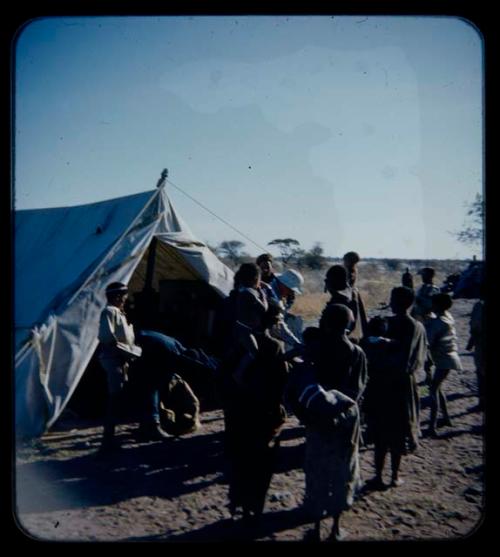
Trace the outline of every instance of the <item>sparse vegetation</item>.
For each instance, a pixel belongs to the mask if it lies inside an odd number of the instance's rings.
[[[436,269],[435,284],[442,286],[447,276],[456,272],[461,272],[469,265],[467,260],[414,260],[392,259],[363,259],[359,264],[358,281],[357,285],[363,297],[367,311],[370,316],[380,311],[381,306],[388,303],[391,289],[401,285],[402,272],[408,267],[414,278],[415,289],[421,286],[421,278],[417,273],[423,266],[430,266]],[[297,297],[292,310],[295,314],[299,315],[307,322],[312,322],[318,318],[329,297],[324,291],[324,277],[327,269],[330,265],[341,263],[341,258],[325,258],[324,268],[318,269],[311,269],[303,266],[300,270],[304,277],[304,294]],[[279,260],[275,260],[274,265],[276,271],[281,272],[284,268]],[[238,267],[231,265],[230,261],[226,261],[234,270]]]

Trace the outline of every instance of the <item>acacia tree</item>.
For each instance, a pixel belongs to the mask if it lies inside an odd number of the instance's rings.
[[[268,245],[272,245],[277,247],[280,252],[283,265],[287,266],[288,262],[294,257],[295,257],[300,250],[300,243],[296,240],[292,238],[286,238],[284,239],[275,239],[269,242],[268,241]]]
[[[317,241],[309,251],[304,253],[302,257],[302,264],[308,267],[313,270],[317,270],[321,269],[325,266],[326,262],[326,258],[324,256],[324,251],[320,243]]]
[[[245,244],[243,242],[235,240],[221,242],[217,248],[217,251],[221,256],[226,257],[231,261],[234,266],[237,266],[240,262],[243,255],[241,251]]]
[[[465,205],[468,207],[466,215],[468,222],[464,223],[464,228],[460,231],[456,233],[456,237],[459,242],[466,244],[481,244],[483,240],[483,236],[485,212],[484,201],[481,194],[477,193],[473,202]]]

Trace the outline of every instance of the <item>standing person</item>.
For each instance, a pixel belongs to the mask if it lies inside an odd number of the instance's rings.
[[[356,285],[358,274],[358,265],[361,259],[357,252],[351,251],[343,255],[343,263],[348,275],[348,284],[352,287],[353,296],[356,301],[360,321],[359,325],[361,332],[360,339],[366,331],[367,323],[367,317],[363,299],[359,290]]]
[[[120,282],[113,282],[107,286],[106,291],[107,304],[101,313],[98,337],[100,342],[98,358],[101,365],[105,372],[108,392],[108,400],[101,446],[101,451],[105,452],[120,448],[115,438],[115,429],[119,418],[120,406],[120,401],[123,389],[128,379],[127,375],[130,362],[133,358],[132,353],[135,349],[137,355],[141,355],[135,344],[135,338],[133,326],[128,321],[124,311],[125,303],[128,296],[128,289],[126,285]]]
[[[261,271],[261,280],[268,285],[272,285],[275,278],[275,275],[273,265],[273,256],[269,253],[265,253],[258,256],[256,260],[256,263],[259,267]]]
[[[387,407],[386,401],[391,400],[390,392],[387,388],[390,381],[387,371],[388,350],[392,340],[387,338],[387,318],[380,316],[375,316],[367,324],[367,335],[362,339],[360,346],[365,353],[367,361],[368,381],[363,398],[363,406],[359,409],[366,427],[362,437],[368,445],[376,442],[379,431],[387,431],[386,427],[380,426],[378,409]]]
[[[254,330],[258,345],[258,351],[256,357],[249,367],[243,381],[239,383],[235,381],[230,360],[225,362],[225,367],[222,373],[221,386],[225,425],[225,453],[229,466],[229,509],[234,518],[240,510],[246,522],[258,520],[263,511],[266,496],[274,470],[279,443],[279,433],[287,415],[281,403],[288,372],[287,365],[283,359],[283,345],[269,334],[269,330],[280,316],[281,308],[278,304],[271,302],[262,323],[260,330]]]
[[[485,352],[484,307],[484,283],[481,282],[479,292],[480,299],[474,305],[471,313],[469,326],[470,336],[467,345],[467,350],[474,350],[474,360],[477,377],[477,385],[479,402],[478,403],[478,409],[484,409],[485,387]]]
[[[415,299],[414,293],[408,287],[396,287],[391,292],[390,304],[393,314],[388,320],[387,337],[395,341],[392,346],[390,361],[387,362],[390,372],[395,379],[394,392],[395,399],[399,400],[397,423],[401,425],[400,435],[404,435],[408,448],[412,451],[417,450],[420,434],[420,425],[419,421],[420,407],[416,375],[422,369],[427,360],[427,336],[423,325],[408,314]],[[400,461],[403,451],[401,446],[401,453],[394,455],[392,485],[400,485],[398,473]]]
[[[342,304],[348,307],[352,312],[353,316],[353,320],[349,325],[349,330],[348,335],[350,342],[359,343],[364,334],[364,328],[362,314],[359,303],[359,298],[348,283],[348,273],[346,268],[342,265],[337,264],[330,267],[327,272],[325,278],[325,292],[329,292],[331,296],[330,300],[326,304],[325,308],[333,304]]]
[[[414,291],[414,287],[413,276],[410,271],[408,266],[406,269],[401,278],[402,286],[403,286],[407,287]]]
[[[268,299],[260,287],[260,279],[261,275],[259,267],[252,263],[243,263],[238,271],[238,288],[235,300],[235,311],[234,338],[241,349],[241,358],[239,364],[234,372],[234,378],[237,383],[242,383],[244,374],[256,357],[258,352],[258,343],[255,333],[261,331],[264,316],[268,308]]]
[[[428,319],[425,324],[430,351],[435,368],[430,384],[430,419],[428,431],[428,436],[436,436],[436,432],[438,413],[441,412],[443,416],[443,425],[452,426],[448,411],[446,396],[443,390],[443,384],[451,370],[461,371],[462,367],[458,351],[457,336],[453,317],[449,311],[453,304],[451,296],[445,293],[439,293],[432,296],[432,310],[435,316]]]
[[[318,353],[315,360],[316,372],[318,380],[325,390],[338,390],[359,404],[367,384],[368,379],[366,357],[362,349],[357,345],[351,342],[346,333],[354,318],[351,310],[345,304],[330,304],[324,310],[320,319],[320,337]]]
[[[390,485],[395,486],[401,485],[402,481],[399,477],[400,460],[405,453],[408,433],[408,398],[413,395],[409,391],[408,378],[400,366],[393,365],[393,361],[399,347],[394,340],[387,338],[388,326],[387,319],[382,317],[373,317],[368,324],[369,334],[364,340],[363,345],[368,361],[369,382],[366,393],[364,406],[370,437],[374,444],[375,477],[366,484],[373,489],[384,489],[383,472],[387,453],[391,454],[392,481]]]
[[[291,313],[290,310],[295,300],[295,296],[303,293],[302,288],[303,288],[304,280],[300,272],[293,269],[288,269],[283,273],[275,275],[275,293],[284,310],[283,315],[283,319],[273,327],[271,334],[279,340],[283,341],[287,350],[302,347],[302,332],[303,322],[301,317]]]
[[[310,329],[306,338],[305,361],[291,372],[285,394],[285,398],[289,406],[306,428],[306,441],[304,467],[305,481],[304,509],[315,524],[309,535],[312,541],[321,541],[320,530],[322,520],[329,517],[333,518],[329,542],[341,539],[347,534],[340,529],[341,514],[352,506],[355,494],[360,485],[359,451],[360,429],[358,406],[354,400],[337,390],[327,389],[318,381],[317,368],[314,362],[314,353],[317,344],[320,340],[315,329]],[[340,305],[331,307],[322,319],[322,332],[328,336],[336,331],[334,336],[339,337],[347,326],[350,318],[348,309]],[[307,356],[311,350],[312,357]]]
[[[415,299],[415,304],[413,310],[413,317],[421,322],[425,322],[426,319],[429,318],[432,311],[432,303],[431,299],[433,295],[439,293],[440,291],[439,287],[434,284],[434,280],[435,272],[434,268],[428,267],[423,267],[419,273],[421,275],[423,283],[417,292]]]
[[[272,328],[271,335],[284,342],[287,350],[300,350],[302,343],[301,339],[302,327],[302,319],[298,316],[293,314],[289,311],[295,300],[295,296],[302,293],[302,288],[304,281],[303,277],[298,271],[291,269],[279,274],[275,274],[272,265],[272,258],[271,254],[262,254],[256,259],[256,263],[260,269],[261,273],[260,289],[265,295],[267,300],[273,300],[282,304],[283,310],[283,318]]]

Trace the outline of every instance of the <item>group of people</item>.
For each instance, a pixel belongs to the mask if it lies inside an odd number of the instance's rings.
[[[434,270],[428,267],[421,272],[423,284],[415,295],[409,270],[402,277],[403,285],[392,289],[390,300],[391,317],[376,316],[368,320],[362,297],[356,285],[359,254],[348,251],[341,264],[331,266],[325,274],[325,291],[331,295],[319,319],[319,326],[302,329],[302,321],[290,311],[296,296],[303,292],[304,279],[298,271],[291,269],[275,274],[271,254],[263,254],[253,263],[243,263],[235,274],[234,287],[220,309],[217,329],[221,345],[220,359],[210,359],[224,415],[229,510],[234,518],[241,518],[247,523],[255,523],[262,514],[280,446],[280,432],[290,414],[295,414],[305,428],[305,487],[304,508],[313,526],[310,532],[311,539],[320,540],[321,522],[328,517],[333,518],[330,540],[342,539],[341,513],[349,508],[361,486],[359,467],[359,444],[373,444],[375,476],[366,483],[376,489],[384,488],[384,466],[388,452],[391,457],[391,486],[398,486],[404,483],[399,473],[402,456],[417,449],[422,435],[417,373],[425,370],[431,402],[428,436],[437,436],[440,425],[451,425],[443,386],[450,372],[462,370],[453,318],[450,312],[452,298],[433,285]],[[112,446],[116,412],[116,398],[126,379],[130,359],[145,362],[142,368],[154,368],[157,375],[165,374],[161,351],[170,358],[189,358],[188,350],[175,340],[153,331],[141,331],[136,338],[123,313],[126,286],[114,282],[107,289],[108,303],[102,314],[99,337],[102,345],[100,359],[108,380],[109,405],[103,438],[103,447]],[[145,401],[140,430],[144,435],[159,439],[167,437],[161,426],[158,414],[158,384],[172,379],[168,377],[152,379]],[[480,359],[480,325],[482,321],[478,305],[469,348],[475,347]],[[122,354],[121,344],[140,347],[131,356]],[[207,365],[194,358],[194,365]]]

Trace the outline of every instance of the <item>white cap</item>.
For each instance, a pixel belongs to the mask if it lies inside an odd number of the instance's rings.
[[[304,280],[301,274],[297,271],[292,269],[288,269],[283,273],[276,275],[276,278],[284,285],[293,291],[298,294],[302,294],[301,288],[304,283]]]

